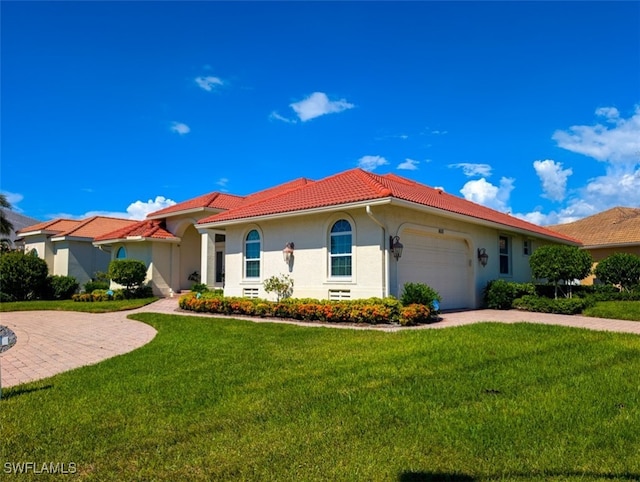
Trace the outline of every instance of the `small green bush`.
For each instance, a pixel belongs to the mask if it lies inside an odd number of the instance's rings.
[[[78,289],[79,285],[75,277],[69,276],[52,275],[47,278],[48,292],[48,298],[56,300],[64,300],[71,299],[72,295],[75,294]]]
[[[414,304],[419,304],[427,306],[432,312],[437,312],[436,303],[442,301],[439,293],[434,289],[423,283],[406,283],[403,287],[402,293],[400,299],[402,305],[407,306]]]
[[[284,274],[279,276],[273,276],[264,281],[263,287],[267,293],[275,292],[277,297],[277,301],[288,298],[293,294],[294,279],[293,281],[288,275]]]
[[[640,283],[640,257],[636,255],[628,253],[615,253],[599,262],[595,269],[595,275],[604,283],[615,285],[619,285],[622,291],[628,291]]]
[[[191,287],[191,291],[194,292],[200,292],[200,293],[209,291],[209,290],[206,284],[202,283],[194,283]]]
[[[86,283],[85,282],[84,289],[85,293],[90,293],[98,289],[108,290],[111,284],[107,281],[90,281]]]
[[[497,279],[489,282],[485,288],[484,297],[485,306],[490,309],[506,310],[511,309],[515,299],[526,295],[534,295],[536,291],[535,285],[531,283],[520,283],[512,282],[501,279]]]
[[[572,315],[582,313],[583,310],[592,305],[592,302],[588,299],[576,297],[570,298],[560,298],[556,299],[541,297],[533,295],[526,295],[513,301],[513,308],[527,311],[547,313]]]

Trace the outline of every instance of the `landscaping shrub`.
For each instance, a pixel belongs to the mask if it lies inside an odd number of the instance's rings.
[[[522,283],[512,282],[501,279],[497,279],[489,282],[485,289],[484,296],[484,300],[486,308],[504,310],[511,309],[515,299],[526,295],[531,295],[535,294],[536,290],[535,286],[531,283]]]
[[[595,269],[595,274],[600,281],[612,285],[619,285],[622,291],[628,291],[639,284],[640,280],[640,257],[629,253],[616,253],[599,262]]]
[[[433,312],[438,311],[436,301],[440,303],[441,299],[440,294],[434,289],[423,283],[406,283],[403,287],[402,293],[400,299],[402,305],[407,306],[414,304],[419,304],[427,306]]]
[[[71,299],[72,295],[78,290],[79,284],[75,277],[69,276],[52,275],[47,278],[48,298],[56,300],[64,300]]]
[[[206,284],[202,283],[194,283],[191,288],[191,291],[194,292],[200,292],[200,293],[209,291],[209,290]]]
[[[180,297],[179,305],[182,309],[199,312],[206,312],[231,315],[241,315],[267,317],[288,318],[305,321],[320,321],[334,323],[365,323],[376,324],[399,323],[403,325],[422,323],[433,321],[430,317],[431,311],[426,305],[416,304],[403,307],[399,300],[392,297],[342,301],[335,301],[311,299],[287,299],[275,302],[261,299],[252,299],[232,297],[224,297],[218,294],[208,293],[193,293]]]
[[[110,262],[108,272],[111,279],[115,282],[125,287],[128,292],[133,292],[143,284],[146,278],[147,272],[146,266],[142,261],[130,259],[117,259]]]
[[[85,293],[90,293],[98,289],[108,290],[111,284],[107,281],[90,281],[86,283],[85,282],[84,289]]]
[[[0,255],[0,290],[6,297],[10,297],[16,301],[21,301],[39,298],[43,296],[47,287],[48,268],[46,262],[32,253],[26,254],[20,251],[14,251]]]
[[[533,276],[538,279],[545,279],[555,286],[554,297],[557,298],[558,285],[561,281],[567,283],[577,279],[583,279],[591,273],[593,259],[590,253],[575,246],[559,245],[545,245],[536,249],[530,257],[529,262]],[[571,285],[567,284],[569,291],[569,296],[571,296]]]
[[[513,308],[535,312],[572,315],[581,313],[585,308],[590,307],[592,303],[589,299],[575,297],[571,298],[560,298],[556,299],[541,297],[533,295],[526,295],[513,301]]]
[[[288,275],[284,274],[279,276],[273,276],[264,281],[263,287],[267,293],[275,292],[277,297],[277,301],[288,298],[292,295],[293,291],[294,281]]]

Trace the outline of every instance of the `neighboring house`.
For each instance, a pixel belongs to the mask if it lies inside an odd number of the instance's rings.
[[[199,251],[201,281],[212,287],[224,287],[225,294],[232,296],[269,297],[262,285],[270,276],[288,274],[294,281],[293,296],[336,299],[399,296],[406,282],[423,282],[441,292],[443,309],[476,308],[482,303],[482,292],[488,281],[498,278],[520,281],[530,281],[529,255],[540,245],[552,243],[580,245],[575,239],[393,174],[377,175],[358,168],[317,181],[300,179],[243,198],[230,196],[225,206],[213,202],[208,208],[218,211],[204,216],[204,208],[194,208],[198,203],[192,200],[152,214],[139,227],[156,223],[164,229],[160,235],[130,236],[125,233],[111,233],[96,239],[96,244],[111,246],[114,257],[122,247],[128,256],[144,260],[149,268],[149,278],[156,293],[165,296],[189,286],[184,278],[196,264],[195,252]]]
[[[131,220],[99,216],[95,216],[82,220],[58,219],[21,228],[17,233],[23,242],[25,252],[35,251],[39,257],[47,262],[50,275],[74,276],[81,286],[94,277],[96,272],[103,272],[107,270],[111,257],[111,253],[93,246],[93,242],[95,237],[122,227],[131,225],[136,222]]]
[[[2,215],[13,225],[13,229],[9,237],[10,243],[11,241],[11,247],[21,248],[21,242],[16,234],[20,230],[26,227],[40,222],[39,220],[29,217],[28,217],[9,209],[4,209],[0,208],[0,211],[2,211]]]
[[[584,249],[590,252],[594,260],[594,268],[599,261],[615,253],[628,253],[640,256],[640,208],[615,207],[606,211],[569,223],[551,226],[547,226],[553,230],[575,238],[581,241]],[[593,284],[595,276],[593,275],[583,280],[583,284]]]

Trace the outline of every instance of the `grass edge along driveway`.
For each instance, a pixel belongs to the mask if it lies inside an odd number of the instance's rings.
[[[6,462],[72,463],[83,480],[446,480],[571,480],[632,480],[640,478],[640,337],[526,323],[511,325],[484,323],[449,329],[390,333],[313,328],[199,317],[142,313],[131,316],[159,330],[154,340],[134,352],[47,379],[5,390],[0,412],[0,469],[7,477]]]

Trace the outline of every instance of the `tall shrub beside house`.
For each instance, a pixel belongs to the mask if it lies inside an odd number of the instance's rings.
[[[109,277],[116,283],[125,287],[126,291],[131,295],[133,295],[142,288],[146,278],[147,270],[146,266],[142,261],[130,259],[117,259],[111,261],[109,265],[108,272]]]
[[[20,301],[36,299],[42,296],[47,287],[48,268],[46,262],[36,255],[19,251],[14,251],[5,253],[0,256],[0,292],[2,301],[6,301],[13,300]]]
[[[629,253],[616,253],[599,262],[595,269],[595,273],[598,279],[604,283],[619,286],[621,291],[628,291],[632,288],[640,283],[640,257]]]
[[[554,286],[554,297],[558,298],[558,287],[561,281],[567,284],[575,280],[579,280],[583,279],[591,273],[591,268],[593,263],[593,259],[590,253],[575,246],[557,245],[546,245],[540,247],[534,251],[529,260],[533,276],[538,279],[545,279]],[[570,283],[568,297],[572,296]]]

